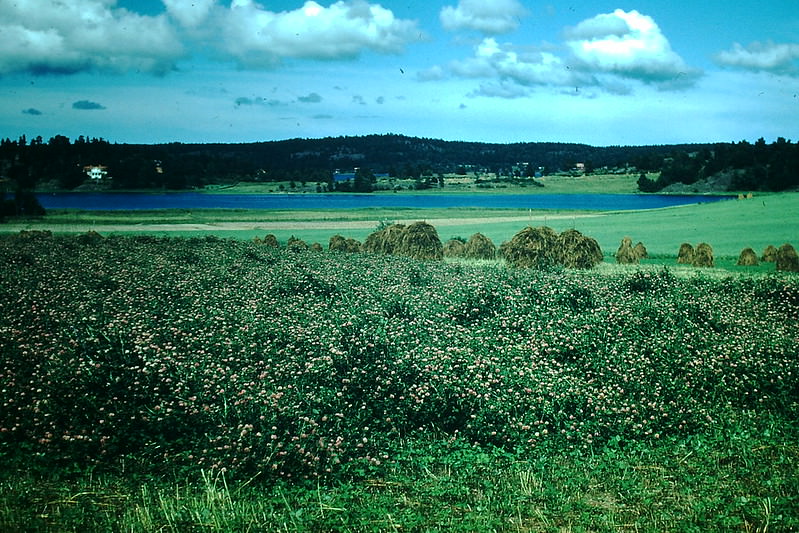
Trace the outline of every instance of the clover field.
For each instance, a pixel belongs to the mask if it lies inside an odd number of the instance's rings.
[[[54,237],[32,234],[0,238],[0,461],[14,477],[71,479],[89,472],[139,485],[179,479],[220,480],[269,494],[284,491],[269,520],[283,519],[283,530],[391,530],[391,519],[408,529],[432,530],[456,516],[467,531],[482,523],[492,530],[551,530],[565,526],[598,530],[682,528],[687,525],[745,530],[799,528],[799,430],[799,277],[786,275],[677,278],[667,270],[628,269],[605,273],[525,270],[360,254],[285,251],[234,240],[137,237]],[[645,466],[644,456],[678,476],[709,479],[656,517],[641,510],[682,492],[679,482],[643,503],[649,484],[638,485],[625,504],[623,484],[641,470],[618,470],[618,464]],[[441,479],[486,491],[513,479],[525,481],[520,471],[538,472],[503,508],[475,517],[474,490],[446,492]],[[615,488],[586,501],[596,488],[569,484],[588,467],[607,471]],[[0,524],[12,525],[25,500],[0,498]],[[426,497],[447,502],[437,512],[425,512],[420,487],[440,487]],[[367,519],[353,511],[382,505],[386,512]],[[184,520],[196,530],[211,530],[208,519]],[[411,491],[412,486],[421,507],[399,504]],[[322,488],[341,499],[322,504]],[[558,489],[574,497],[555,505]],[[39,526],[59,528],[51,514]],[[730,478],[743,483],[740,489],[727,489]],[[733,441],[741,445],[734,455],[727,446]],[[3,492],[14,490],[6,474]],[[295,514],[303,504],[316,511]]]

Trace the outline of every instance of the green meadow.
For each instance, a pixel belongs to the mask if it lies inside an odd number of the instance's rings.
[[[318,242],[326,248],[330,238],[337,234],[362,241],[383,221],[410,223],[422,219],[436,226],[442,241],[457,237],[468,238],[472,233],[481,232],[498,244],[509,239],[523,227],[547,225],[558,231],[573,228],[597,240],[606,256],[613,254],[624,236],[643,242],[651,255],[662,258],[667,263],[675,257],[681,243],[709,242],[718,258],[736,258],[743,248],[751,247],[759,253],[769,244],[779,246],[786,242],[796,243],[799,232],[799,193],[782,193],[745,199],[640,211],[596,212],[552,210],[478,209],[385,209],[381,208],[322,210],[175,210],[128,212],[93,212],[65,211],[49,213],[42,219],[0,225],[0,232],[14,233],[26,229],[46,229],[58,233],[83,233],[92,229],[103,235],[127,234],[195,237],[209,235],[246,240],[272,233],[284,244],[292,235],[309,243]]]

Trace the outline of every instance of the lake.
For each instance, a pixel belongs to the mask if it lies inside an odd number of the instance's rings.
[[[525,195],[499,194],[429,195],[395,194],[214,194],[190,192],[162,193],[57,193],[36,195],[45,209],[122,210],[177,209],[220,208],[233,209],[319,209],[388,207],[393,208],[441,208],[456,207],[546,209],[572,209],[605,211],[649,209],[690,204],[714,202],[731,198],[726,196],[660,195],[610,194],[533,194]]]

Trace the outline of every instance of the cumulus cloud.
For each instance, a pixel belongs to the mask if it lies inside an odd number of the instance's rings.
[[[516,98],[528,95],[537,87],[565,89],[563,93],[584,97],[596,97],[598,90],[617,95],[631,94],[635,81],[654,85],[661,90],[677,90],[693,85],[701,73],[692,68],[675,52],[653,19],[636,11],[626,12],[620,9],[608,14],[600,14],[563,31],[563,44],[538,47],[520,46],[509,43],[500,43],[495,37],[486,37],[475,47],[472,57],[450,62],[447,66],[435,66],[419,73],[416,77],[422,81],[440,79],[449,76],[484,80],[470,95],[506,98]]]
[[[400,53],[408,42],[418,39],[419,30],[415,21],[397,19],[391,11],[375,4],[370,4],[363,0],[341,0],[326,8],[313,1],[308,1],[300,9],[278,13],[266,10],[251,0],[234,0],[222,20],[225,51],[245,66],[270,66],[278,63],[285,58],[301,58],[327,60],[356,57],[367,49],[381,53]]]
[[[165,6],[169,15],[183,26],[189,28],[195,28],[207,20],[212,10],[216,4],[216,0],[193,0],[189,2],[185,0],[162,0]]]
[[[298,97],[297,100],[302,103],[320,103],[324,99],[317,93],[313,92],[305,96]]]
[[[481,0],[459,0],[458,6],[445,6],[440,13],[440,20],[446,31],[473,30],[489,35],[495,35],[512,32],[519,27],[519,18],[526,14],[524,7],[516,0],[495,0],[488,2]]]
[[[674,83],[677,79],[682,84],[690,84],[697,78],[699,73],[687,65],[681,57],[672,50],[669,42],[653,19],[634,10],[629,12],[618,9],[612,13],[599,15],[581,22],[575,27],[567,29],[565,33],[566,43],[583,70],[601,73],[607,73],[648,83]]]
[[[735,42],[731,49],[718,53],[714,58],[719,65],[755,71],[763,71],[781,74],[799,75],[799,68],[797,64],[799,57],[799,43],[789,43],[779,44],[771,42],[762,43],[754,42],[745,47]]]
[[[21,112],[24,114],[35,116],[39,116],[43,114],[41,111],[35,108],[27,108],[29,109],[25,109]]]
[[[73,103],[71,108],[78,110],[105,110],[106,107],[96,102],[91,101],[87,100],[81,100]]]
[[[115,6],[114,0],[71,0],[67,2],[56,0],[0,0],[0,38],[4,42],[0,52],[0,74],[27,72],[38,74],[66,74],[96,70],[120,72],[138,70],[162,74],[174,68],[175,61],[183,54],[183,49],[165,15],[143,16]]]
[[[567,86],[588,82],[588,80],[582,80],[580,75],[568,67],[561,58],[551,52],[543,50],[521,50],[509,44],[500,45],[494,38],[486,38],[476,47],[473,57],[451,63],[448,70],[457,77],[495,79],[500,83],[484,85],[478,93],[485,95],[512,97],[519,97],[527,91],[522,88],[551,85],[556,86]]]

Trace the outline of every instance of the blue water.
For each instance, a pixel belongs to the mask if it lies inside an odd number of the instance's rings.
[[[459,207],[494,208],[554,209],[573,209],[607,211],[648,209],[680,205],[720,201],[730,197],[720,196],[662,195],[607,194],[553,194],[505,195],[500,194],[438,195],[379,194],[215,194],[183,192],[179,193],[70,193],[40,194],[37,199],[47,209],[118,210],[225,208],[254,209],[311,209],[388,207],[401,208],[436,208]]]

